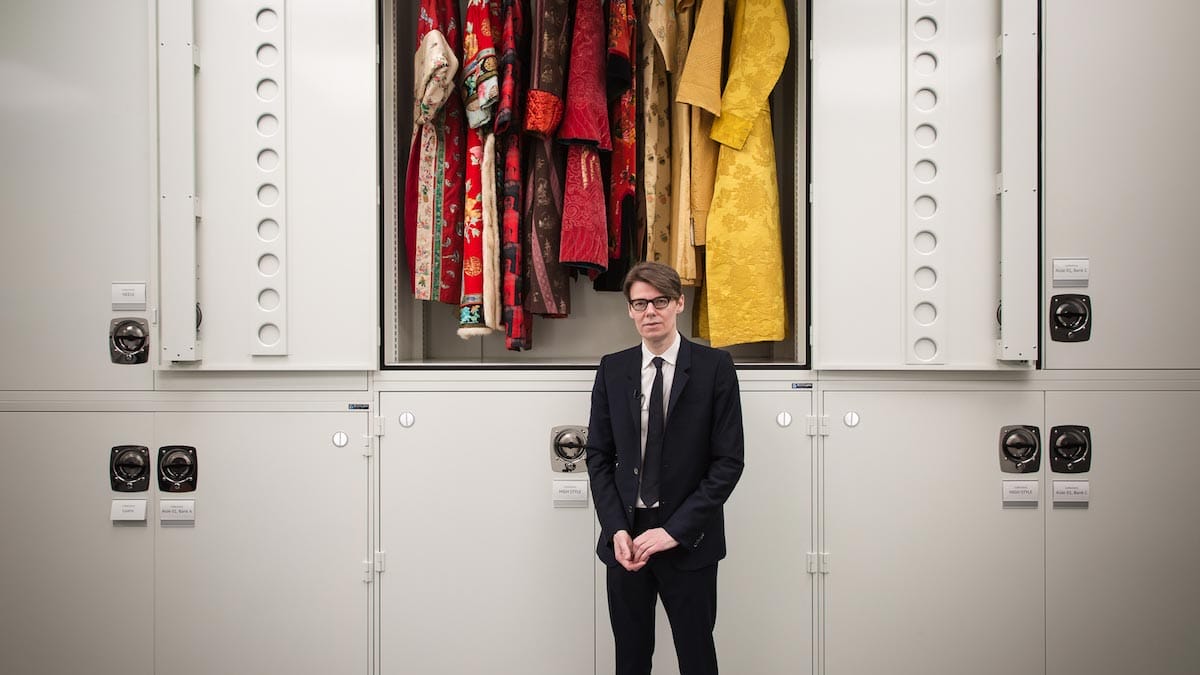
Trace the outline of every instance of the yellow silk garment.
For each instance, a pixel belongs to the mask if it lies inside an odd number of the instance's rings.
[[[768,98],[782,71],[790,44],[784,0],[729,0],[734,8],[729,77],[723,93],[720,117],[714,122],[710,137],[721,144],[712,204],[707,223],[706,242],[705,296],[701,301],[699,325],[708,331],[700,335],[716,346],[785,339],[787,318],[777,177]]]

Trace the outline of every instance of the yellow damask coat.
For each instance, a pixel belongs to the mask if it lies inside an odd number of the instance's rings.
[[[782,243],[775,156],[768,98],[782,71],[789,47],[786,11],[782,0],[729,0],[734,12],[728,79],[723,93],[720,117],[714,122],[710,137],[721,144],[712,204],[707,223],[706,242],[705,297],[701,300],[700,334],[716,346],[785,339],[787,316],[785,304]]]

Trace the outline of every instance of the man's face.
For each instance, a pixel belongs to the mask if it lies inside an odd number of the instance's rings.
[[[630,301],[641,300],[648,301],[644,311],[639,312],[628,306],[629,315],[642,338],[648,342],[662,340],[673,336],[676,331],[677,316],[684,310],[684,296],[670,301],[664,309],[655,308],[652,301],[665,294],[646,282],[637,281],[630,288]]]

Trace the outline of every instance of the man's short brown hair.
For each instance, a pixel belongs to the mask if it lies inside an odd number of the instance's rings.
[[[628,271],[623,284],[623,293],[626,299],[630,301],[630,290],[633,284],[640,281],[648,284],[664,295],[675,300],[683,295],[682,284],[678,273],[670,266],[655,262],[638,262]]]

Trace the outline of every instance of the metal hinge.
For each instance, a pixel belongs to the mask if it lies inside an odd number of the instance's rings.
[[[808,188],[808,204],[814,204],[814,185],[811,183],[809,183]]]
[[[995,42],[995,59],[1001,59],[1003,55],[1004,49],[1004,35],[997,35]]]
[[[994,186],[995,190],[995,194],[999,195],[1006,191],[1005,189],[1004,176],[1003,172],[999,172],[995,174],[995,181]]]
[[[806,566],[808,574],[829,574],[829,553],[816,553],[810,552],[806,554]]]
[[[810,415],[805,417],[807,426],[806,435],[811,436],[829,436],[829,416],[814,416]]]
[[[374,581],[375,569],[374,560],[363,560],[363,575],[362,579],[363,583],[369,584]]]
[[[375,574],[381,574],[386,571],[386,551],[380,551],[375,552],[374,560]]]
[[[811,62],[814,58],[814,48],[813,41],[810,39],[808,42],[808,57]]]
[[[201,200],[198,195],[192,195],[193,202],[194,218],[197,220],[202,220],[202,213]]]
[[[375,416],[371,418],[371,435],[377,437],[381,437],[385,435],[385,418],[381,416]]]

